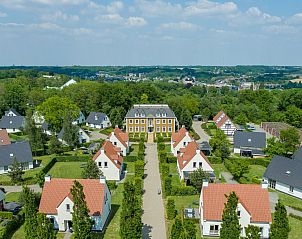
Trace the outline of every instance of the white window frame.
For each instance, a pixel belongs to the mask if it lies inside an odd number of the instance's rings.
[[[129,128],[129,132],[133,132],[133,127],[131,125]]]
[[[168,119],[168,123],[171,124],[172,124],[172,119]]]
[[[133,120],[131,119],[129,119],[129,124],[133,124]]]
[[[160,124],[160,119],[157,119],[156,122],[158,124]]]
[[[166,126],[164,126],[163,125],[162,130],[163,133],[166,132]]]
[[[139,126],[135,126],[135,132],[139,132]]]
[[[162,119],[162,124],[166,124],[166,120],[164,119]]]
[[[143,118],[141,121],[141,124],[145,124],[145,120]]]
[[[162,117],[166,117],[167,115],[168,114],[164,113],[163,112]]]
[[[135,121],[135,124],[139,124],[139,120],[137,118]]]
[[[139,113],[135,113],[135,117],[139,117]]]
[[[172,126],[168,126],[168,132],[172,132]]]
[[[160,113],[156,113],[156,117],[160,117]]]
[[[160,127],[158,125],[156,128],[156,132],[160,132]]]
[[[143,125],[141,128],[141,132],[145,132],[145,127]]]

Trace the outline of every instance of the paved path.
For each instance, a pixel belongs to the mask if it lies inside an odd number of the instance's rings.
[[[6,193],[15,192],[22,192],[22,186],[1,186],[3,185],[0,186],[2,189],[3,187]],[[26,185],[35,192],[42,192],[42,189],[38,186],[40,185],[37,184],[33,185]]]
[[[200,143],[199,142],[205,141],[209,142],[210,136],[205,133],[207,132],[203,131],[205,130],[201,128],[201,124],[204,122],[198,121],[193,121],[193,122],[192,126],[194,130],[200,137],[200,139],[196,142]]]
[[[91,141],[95,140],[104,139],[104,140],[107,139],[108,136],[99,132],[100,131],[91,131],[91,132],[89,136]]]
[[[65,233],[64,239],[70,239],[72,235],[72,233],[68,231]]]
[[[226,183],[231,184],[238,184],[238,183],[237,181],[233,179],[233,175],[231,173],[227,172],[221,172],[221,174],[224,178],[226,181]]]
[[[161,192],[161,184],[159,170],[159,163],[157,153],[157,147],[156,142],[152,144],[146,144],[146,151],[145,163],[146,161],[145,170],[144,188],[143,201],[143,214],[142,218],[143,224],[143,239],[147,239],[151,238],[158,239],[166,239],[166,235],[164,207],[164,203],[161,195],[158,194],[158,188]]]

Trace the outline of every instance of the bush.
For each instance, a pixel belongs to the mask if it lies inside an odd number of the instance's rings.
[[[164,151],[159,151],[158,155],[159,153],[159,158],[161,163],[166,163],[167,161],[167,153]]]
[[[164,140],[162,136],[157,134],[156,137],[156,139],[157,143],[161,143],[165,141]]]
[[[117,185],[115,181],[107,181],[106,183],[110,191],[111,190],[115,190],[117,187]]]
[[[57,161],[56,158],[51,159],[48,163],[49,164],[46,164],[44,168],[42,170],[43,173],[45,174],[49,173],[48,172],[53,166]]]
[[[221,158],[220,157],[212,156],[208,156],[208,158],[211,164],[221,164],[223,162]]]
[[[175,218],[176,214],[175,203],[174,199],[169,198],[168,200],[166,210],[167,208],[167,216],[168,220],[173,220]]]
[[[157,147],[158,151],[164,151],[165,149],[165,144],[161,143],[158,143]]]
[[[170,173],[169,170],[169,165],[167,164],[161,164],[161,170],[162,176],[163,178],[168,177]]]
[[[144,162],[141,160],[139,160],[135,162],[135,177],[143,178],[144,174]]]
[[[164,190],[165,196],[167,196],[171,195],[172,187],[172,179],[170,177],[166,177],[165,179],[164,177]]]
[[[138,157],[136,156],[125,156],[124,158],[124,162],[134,162],[138,160]]]
[[[171,191],[171,195],[176,196],[185,196],[194,195],[198,194],[198,191],[194,188],[196,187],[188,186],[173,186]]]
[[[177,163],[177,157],[175,157],[171,155],[167,155],[166,161],[168,162],[166,163]]]
[[[269,164],[271,160],[267,158],[252,158],[254,159],[250,159],[249,162],[250,165],[258,165],[266,167],[268,167]]]
[[[84,161],[88,161],[91,157],[90,155],[80,156],[71,155],[69,156],[57,156],[56,159],[57,162],[73,162]]]
[[[4,228],[3,226],[0,230],[0,239],[5,239],[10,238],[10,237],[22,224],[24,220],[24,217],[18,215],[13,217],[11,221],[10,219]]]
[[[0,211],[0,218],[5,219],[12,219],[13,217],[13,213],[12,212],[8,212]]]
[[[136,177],[134,179],[135,191],[136,195],[140,195],[142,194],[143,186],[143,182],[142,178]]]

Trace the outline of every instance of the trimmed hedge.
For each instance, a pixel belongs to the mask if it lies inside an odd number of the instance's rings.
[[[185,196],[194,195],[198,194],[198,192],[195,187],[191,186],[173,186],[171,191],[171,195],[174,196]]]
[[[48,164],[44,165],[46,166],[40,171],[43,172],[45,174],[49,173],[48,172],[54,165],[57,161],[56,158],[54,158],[50,160]]]
[[[76,156],[72,155],[70,156],[57,156],[56,159],[57,162],[71,162],[86,161],[92,157],[90,155],[82,156]]]
[[[177,157],[176,157],[172,155],[167,155],[167,163],[177,163]]]
[[[291,213],[290,212],[289,216],[298,220],[302,221],[302,217],[295,215]]]
[[[221,158],[220,157],[212,156],[207,156],[207,157],[209,160],[211,164],[221,164],[223,162]]]
[[[117,187],[117,185],[115,181],[106,181],[106,183],[110,191],[113,190],[115,190]]]
[[[7,219],[12,219],[13,217],[13,213],[11,212],[0,211],[0,218]]]
[[[24,218],[23,216],[18,216],[20,215],[13,217],[11,221],[10,219],[4,228],[3,226],[0,230],[0,239],[5,239],[10,238],[11,235],[23,224]]]
[[[136,156],[125,156],[124,158],[124,162],[134,162],[138,160],[138,157]]]

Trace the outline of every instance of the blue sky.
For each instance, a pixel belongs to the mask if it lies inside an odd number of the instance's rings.
[[[240,64],[291,65],[302,65],[302,0],[297,0],[197,0],[186,1],[144,0],[109,1],[93,0],[0,0],[0,65],[151,65],[235,65]]]

